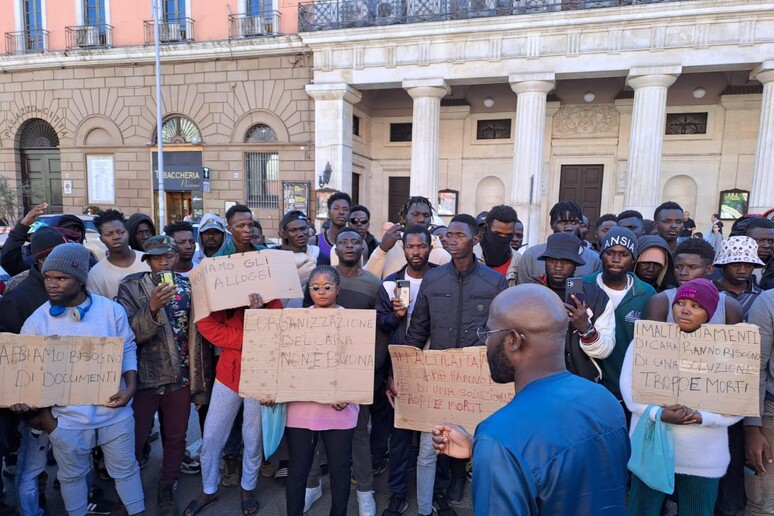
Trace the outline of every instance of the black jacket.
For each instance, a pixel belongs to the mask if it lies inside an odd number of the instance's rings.
[[[7,239],[2,248],[2,252],[0,256],[0,265],[10,276],[14,276],[31,268],[34,261],[31,256],[25,256],[23,252],[23,247],[27,241],[29,227],[18,222],[9,233]]]
[[[492,269],[476,261],[471,268],[463,272],[458,271],[454,266],[452,261],[427,272],[420,287],[406,338],[405,343],[422,349],[430,338],[430,349],[439,350],[467,347],[481,344],[476,334],[477,328],[485,326],[489,312],[489,307],[493,299],[508,286],[505,277]]]
[[[8,332],[18,334],[27,318],[49,299],[45,289],[42,273],[34,266],[29,269],[29,275],[11,291],[0,299],[0,332]]]
[[[596,364],[594,360],[586,354],[580,346],[580,335],[574,329],[572,325],[568,325],[568,329],[566,337],[565,359],[567,369],[574,374],[595,382],[600,382],[602,375],[601,370]],[[592,310],[591,324],[595,324],[597,318],[604,312],[609,300],[609,298],[603,290],[596,285],[583,283],[583,289],[585,297],[584,303]]]
[[[377,327],[379,331],[389,336],[389,344],[403,344],[408,330],[409,316],[398,319],[393,309],[392,301],[392,297],[384,288],[380,288],[378,292],[376,301],[377,319]],[[405,279],[406,276],[407,264],[397,272],[386,277],[384,281],[397,281]],[[439,266],[429,262],[429,266],[431,270]]]

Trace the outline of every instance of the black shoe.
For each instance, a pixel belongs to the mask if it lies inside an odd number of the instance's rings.
[[[464,497],[465,487],[466,481],[465,476],[461,478],[451,478],[450,484],[447,490],[447,499],[450,504],[457,505],[461,503]]]
[[[87,506],[87,510],[86,514],[93,515],[110,515],[116,507],[115,503],[103,499],[89,498]]]
[[[284,487],[287,485],[288,465],[288,461],[280,461],[279,466],[277,470],[274,475],[274,479],[280,486]]]
[[[160,516],[176,516],[175,497],[177,482],[167,482],[161,481],[159,486],[157,495],[158,499],[157,511]]]
[[[389,461],[385,460],[381,462],[381,463],[373,465],[372,468],[373,476],[375,477],[380,475],[387,471],[388,467],[388,462]]]
[[[398,516],[405,512],[408,507],[408,502],[406,496],[402,495],[394,494],[390,497],[388,508],[382,513],[382,516]]]
[[[439,516],[457,516],[456,512],[449,506],[446,497],[443,495],[435,495],[433,501],[432,508],[433,506],[433,513]]]

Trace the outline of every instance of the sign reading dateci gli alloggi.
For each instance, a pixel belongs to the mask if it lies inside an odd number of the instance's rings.
[[[167,191],[201,191],[203,188],[203,172],[201,151],[173,151],[175,152],[164,152],[164,189]],[[153,180],[154,191],[158,189],[158,153],[153,151],[152,158]]]

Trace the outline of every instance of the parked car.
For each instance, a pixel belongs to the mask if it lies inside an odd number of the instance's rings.
[[[94,216],[88,215],[77,215],[83,222],[86,229],[85,241],[84,244],[94,255],[97,260],[103,259],[106,254],[107,248],[99,239],[99,235],[93,222]],[[38,221],[44,223],[49,226],[57,226],[63,214],[45,214],[38,217]],[[9,232],[13,229],[13,226],[4,226],[0,228],[0,246],[4,245]]]

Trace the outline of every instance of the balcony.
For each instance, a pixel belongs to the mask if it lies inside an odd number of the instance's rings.
[[[299,32],[319,31],[355,27],[364,27],[437,21],[461,20],[483,17],[506,16],[538,13],[581,10],[612,7],[673,2],[682,0],[322,0],[320,1],[299,3]]]
[[[66,47],[68,50],[87,49],[108,48],[112,46],[112,33],[113,27],[110,25],[103,24],[99,25],[70,26],[65,28],[66,36]]]
[[[266,10],[258,14],[233,14],[229,15],[229,40],[234,40],[279,35],[279,31],[280,11]]]
[[[194,41],[194,20],[186,17],[171,17],[159,22],[159,43],[164,44],[190,42]],[[155,43],[155,24],[154,20],[144,20],[145,45],[151,45]]]
[[[5,49],[7,54],[19,54],[45,52],[48,50],[49,31],[40,29],[5,33]]]

